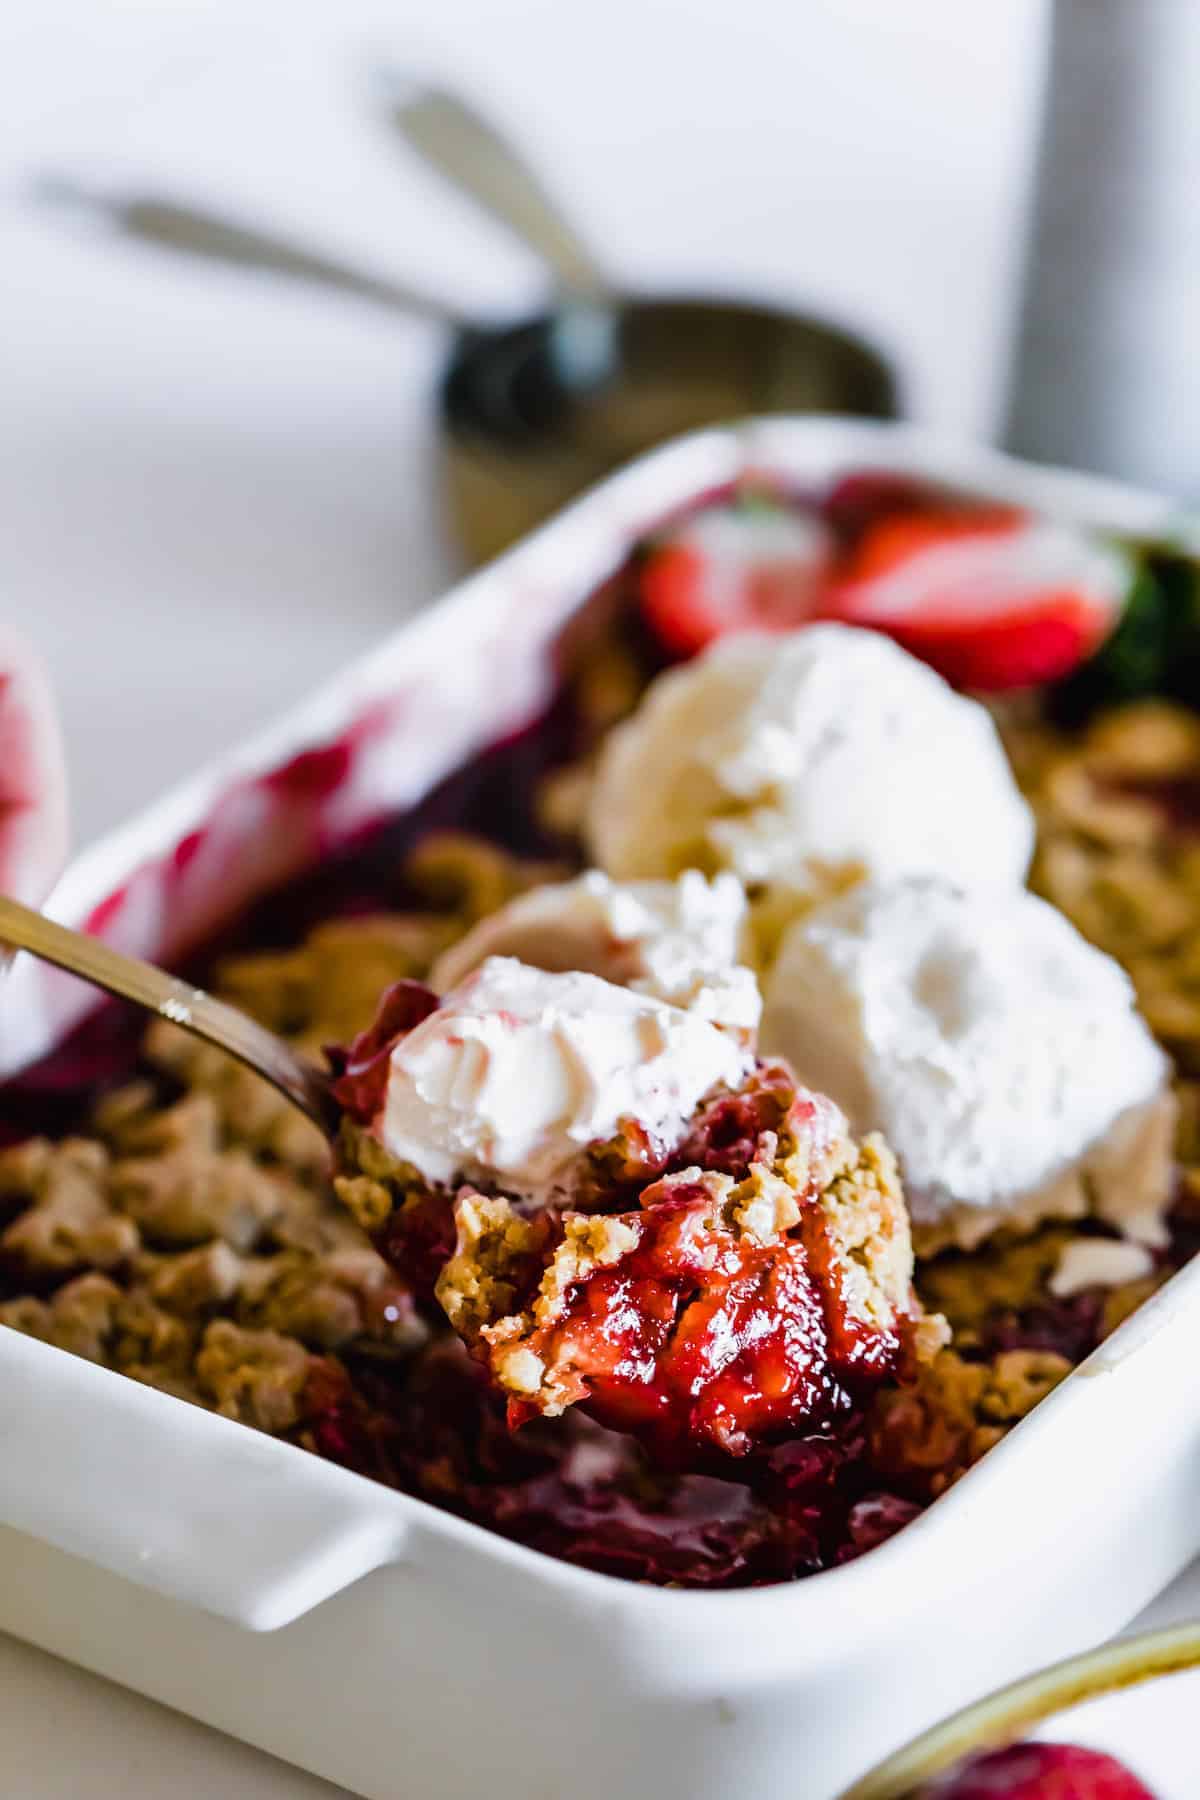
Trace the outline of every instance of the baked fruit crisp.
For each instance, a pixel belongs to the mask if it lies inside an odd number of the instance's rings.
[[[197,974],[314,1055],[332,1044],[346,1116],[335,1182],[321,1137],[253,1076],[162,1023],[137,1040],[119,1008],[97,1015],[52,1060],[0,1092],[0,1322],[314,1451],[554,1556],[632,1579],[704,1588],[790,1580],[851,1559],[886,1539],[954,1483],[1194,1251],[1200,1213],[1200,586],[1190,560],[869,473],[814,497],[752,491],[715,496],[647,538],[563,639],[563,693],[543,720],[486,754],[412,813],[262,906]]]
[[[582,974],[544,974],[511,959],[491,958],[440,1001],[413,987],[393,990],[373,1027],[337,1058],[347,1175],[334,1183],[401,1276],[419,1266],[447,1318],[505,1397],[511,1427],[578,1406],[605,1426],[634,1435],[665,1468],[707,1468],[766,1449],[790,1432],[834,1429],[880,1386],[933,1356],[942,1340],[941,1320],[926,1319],[912,1291],[912,1244],[895,1162],[881,1140],[851,1141],[841,1112],[823,1096],[799,1088],[786,1065],[755,1063],[736,1041],[697,1016]],[[436,1271],[430,1267],[430,1232],[449,1253]]]

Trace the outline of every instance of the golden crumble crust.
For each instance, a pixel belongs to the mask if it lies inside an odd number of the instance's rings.
[[[30,1290],[0,1302],[0,1322],[268,1431],[294,1432],[302,1419],[312,1358],[334,1353],[407,1356],[429,1331],[395,1296],[386,1267],[367,1241],[419,1179],[391,1165],[339,1178],[340,1205],[329,1190],[329,1146],[280,1096],[238,1065],[162,1022],[147,1032],[148,1072],[101,1100],[88,1134],[57,1144],[35,1139],[0,1154],[0,1252],[9,1271],[27,1271]],[[1008,732],[1015,765],[1040,821],[1034,884],[1131,971],[1148,1018],[1178,1060],[1176,1150],[1183,1163],[1181,1201],[1200,1217],[1200,845],[1168,830],[1162,808],[1131,785],[1200,775],[1200,723],[1177,707],[1143,705],[1105,716],[1072,740],[1024,720]],[[927,1314],[916,1319],[917,1381],[880,1397],[872,1411],[872,1437],[900,1487],[924,1497],[941,1490],[1032,1407],[1071,1365],[1046,1351],[983,1352],[986,1315],[1040,1304],[1062,1249],[1082,1235],[1069,1221],[965,1255],[936,1255],[917,1270]],[[444,947],[513,895],[565,871],[514,858],[462,833],[428,837],[404,873],[415,911],[327,922],[296,949],[228,958],[213,985],[308,1049],[367,1025],[382,987],[401,977],[421,978]],[[822,1185],[826,1225],[853,1294],[870,1317],[905,1305],[909,1255],[902,1242],[893,1169],[866,1145]],[[533,1312],[541,1291],[517,1315],[503,1310],[510,1223],[495,1215],[496,1257],[472,1249],[456,1274],[459,1315],[476,1333]],[[734,1203],[729,1228],[764,1241],[788,1226],[787,1171],[760,1163]],[[577,1273],[623,1249],[588,1220],[546,1275],[546,1317]],[[1109,1331],[1171,1272],[1166,1266],[1102,1295],[1101,1332]],[[646,1177],[635,1138],[602,1149],[595,1184]],[[766,941],[804,900],[790,895],[755,918]],[[545,1375],[521,1363],[518,1329],[507,1386],[519,1395]],[[587,782],[580,764],[562,776],[563,795]],[[944,1349],[943,1311],[954,1328],[954,1348]],[[598,698],[600,714],[627,703]]]
[[[125,1265],[141,1246],[138,1225],[115,1208],[109,1196],[110,1162],[102,1145],[73,1137],[55,1145],[39,1138],[0,1154],[0,1185],[8,1201],[24,1202],[24,1208],[0,1235],[0,1254],[37,1278],[66,1275],[84,1267],[106,1271]]]
[[[508,1197],[484,1195],[469,1187],[461,1190],[454,1206],[456,1246],[437,1280],[436,1295],[453,1329],[469,1343],[512,1314],[531,1255],[536,1257],[545,1239],[545,1230],[521,1215]]]
[[[411,1297],[328,1186],[329,1151],[321,1135],[256,1076],[171,1026],[155,1022],[145,1037],[150,1070],[100,1098],[94,1111],[91,1136],[28,1140],[0,1153],[0,1258],[13,1287],[27,1278],[32,1290],[0,1301],[0,1324],[266,1430],[290,1432],[301,1415],[305,1380],[314,1359],[333,1352],[389,1359],[410,1357],[430,1335]],[[270,952],[256,976],[251,957],[233,963],[241,997],[272,1018],[295,1012],[298,987],[304,987],[304,1031],[317,1030],[347,999],[331,991],[354,961],[354,944],[360,937],[372,968],[407,968],[457,923],[430,934],[421,920],[367,918],[319,929],[320,945],[282,961]],[[166,1097],[154,1071],[175,1091]]]
[[[853,1316],[889,1328],[911,1307],[914,1260],[906,1205],[896,1159],[881,1136],[870,1133],[859,1146],[851,1163],[834,1174],[819,1202],[841,1274],[842,1301]]]
[[[348,920],[336,919],[317,927],[299,948],[277,952],[259,952],[225,960],[220,967],[221,992],[277,1032],[308,1041],[347,1041],[371,1023],[380,993],[400,979],[424,979],[437,956],[461,933],[456,915],[414,913],[357,916]]]
[[[1065,1356],[1044,1350],[1020,1349],[1001,1352],[989,1361],[968,1361],[954,1348],[943,1348],[934,1360],[919,1365],[914,1383],[882,1391],[875,1399],[869,1423],[871,1455],[882,1476],[896,1481],[904,1490],[923,1500],[934,1499],[972,1466],[1070,1372],[1072,1365]]]
[[[246,1330],[227,1320],[218,1320],[208,1327],[195,1362],[195,1374],[201,1395],[222,1415],[276,1434],[297,1425],[303,1415],[303,1395],[310,1375],[310,1354],[294,1339],[270,1330]]]
[[[449,942],[529,888],[559,879],[568,873],[561,865],[519,858],[488,841],[468,833],[448,830],[429,834],[416,846],[405,866],[406,880],[422,901],[450,920],[451,934],[441,948],[447,948]]]
[[[1200,835],[1175,828],[1170,797],[1181,786],[1200,783],[1200,718],[1181,707],[1154,700],[1120,708],[1098,717],[1082,735],[1069,738],[1044,731],[1025,739],[1017,732],[1015,758],[1039,824],[1039,843],[1032,877],[1035,888],[1067,914],[1083,935],[1123,963],[1132,977],[1146,1021],[1179,1060],[1183,1073],[1200,1073]]]

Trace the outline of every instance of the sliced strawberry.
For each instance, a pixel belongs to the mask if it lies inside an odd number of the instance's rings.
[[[68,835],[66,774],[61,738],[53,700],[42,668],[30,646],[8,627],[0,627],[0,891],[31,904],[40,904],[59,873],[66,856]]]
[[[643,616],[667,653],[682,657],[691,656],[725,633],[742,630],[786,631],[815,617],[831,566],[832,538],[822,523],[811,512],[765,505],[727,504],[702,509],[652,546],[639,571],[639,592]]]
[[[1121,550],[1076,530],[1005,507],[969,511],[907,513],[883,519],[868,529],[843,564],[821,607],[824,615],[883,631],[960,687],[994,692],[1057,681],[1093,654],[1114,627],[1133,584],[1133,564]]]

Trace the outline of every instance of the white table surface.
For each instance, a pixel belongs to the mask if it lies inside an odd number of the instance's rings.
[[[373,54],[474,86],[539,149],[590,236],[628,281],[702,288],[710,281],[826,309],[872,333],[898,357],[917,414],[950,429],[985,434],[995,419],[1011,318],[1042,9],[1040,0],[981,10],[950,0],[692,1],[658,0],[443,0],[435,10],[374,0],[241,0],[42,0],[0,18],[0,606],[42,645],[63,707],[81,844],[307,688],[445,585],[455,565],[439,525],[430,394],[443,342],[435,329],[377,315],[366,307],[120,249],[29,206],[29,176],[50,170],[155,184],[282,224],[399,277],[420,275],[486,311],[515,307],[539,293],[537,271],[410,166],[363,113],[364,73]],[[26,1800],[156,1800],[167,1791],[257,1800],[337,1791],[26,1647],[0,1638],[0,1792]],[[1200,1574],[1170,1601],[1186,1610]]]

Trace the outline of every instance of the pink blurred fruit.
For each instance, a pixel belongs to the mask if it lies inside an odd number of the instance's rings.
[[[1024,1743],[985,1753],[922,1790],[921,1800],[1156,1800],[1152,1792],[1116,1759],[1102,1752],[1071,1745]]]
[[[42,902],[63,866],[68,849],[68,817],[66,769],[57,715],[44,670],[30,646],[8,627],[0,627],[0,891],[32,905]]]

